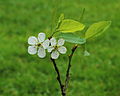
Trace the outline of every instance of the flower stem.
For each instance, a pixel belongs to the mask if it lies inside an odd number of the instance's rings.
[[[68,87],[70,76],[71,63],[73,55],[78,46],[79,45],[75,45],[72,49],[72,51],[70,55],[69,56],[69,60],[68,67],[66,73],[66,77],[64,90],[66,93],[66,91]]]
[[[64,90],[64,85],[62,83],[60,73],[58,68],[54,59],[51,58],[52,63],[53,61],[54,68],[57,74],[57,79],[60,86],[62,96],[66,96],[66,94]]]
[[[75,45],[72,49],[72,51],[70,55],[69,56],[69,60],[68,67],[66,73],[66,77],[64,90],[66,93],[66,91],[68,87],[70,76],[71,63],[73,55],[78,46],[79,45]],[[80,20],[81,22],[83,19],[83,17],[85,12],[85,8],[84,8],[81,15]]]

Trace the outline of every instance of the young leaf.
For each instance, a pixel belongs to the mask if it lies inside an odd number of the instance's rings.
[[[95,23],[90,26],[85,34],[85,38],[87,39],[96,37],[100,35],[107,29],[108,29],[111,24],[111,21],[100,21],[102,22]]]
[[[64,20],[64,14],[62,13],[59,18],[59,21],[57,22],[62,22],[60,21]]]
[[[84,29],[85,25],[84,25],[81,23],[77,21],[70,19],[64,19],[61,23],[58,29],[60,31],[64,33],[73,32],[80,31]]]
[[[90,54],[86,49],[84,52],[84,56],[90,56]]]
[[[58,37],[65,39],[67,42],[78,44],[83,44],[87,41],[85,40],[87,39],[81,38],[80,37],[75,35],[72,33],[61,33]]]
[[[57,29],[58,29],[61,23],[64,19],[64,14],[62,13],[59,18],[56,28]]]

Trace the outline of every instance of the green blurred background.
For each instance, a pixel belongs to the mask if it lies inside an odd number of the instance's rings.
[[[84,7],[86,10],[84,17],[83,23],[87,26],[95,22],[103,20],[111,20],[112,24],[105,34],[104,34],[99,38],[94,41],[88,43],[87,48],[92,55],[88,57],[83,57],[83,56],[79,47],[74,55],[72,63],[71,78],[68,94],[68,96],[120,96],[120,49],[119,51],[120,43],[119,45],[120,39],[120,31],[119,33],[120,27],[120,0],[65,0],[58,2],[58,0],[16,0],[0,0],[0,96],[60,96],[60,91],[58,83],[56,80],[56,74],[53,68],[51,61],[49,59],[49,54],[46,59],[41,59],[36,55],[32,56],[27,53],[27,46],[28,48],[27,40],[29,36],[33,35],[37,36],[38,32],[45,32],[49,36],[51,28],[52,16],[55,6],[58,6],[57,14],[61,13],[65,13],[66,18],[74,19],[79,21],[80,16]],[[65,55],[61,55],[58,61],[57,59],[58,66],[62,74],[63,79],[65,75],[64,73],[66,69],[68,59]],[[71,44],[67,44],[68,48],[68,55],[70,50]]]

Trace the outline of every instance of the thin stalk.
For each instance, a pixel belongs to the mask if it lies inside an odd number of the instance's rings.
[[[79,45],[75,45],[72,49],[72,51],[70,55],[69,54],[69,58],[68,67],[66,73],[65,85],[64,89],[65,93],[68,87],[70,76],[71,63],[73,55],[78,46]],[[84,8],[81,15],[80,20],[82,22],[85,11],[85,8]]]
[[[62,83],[60,73],[58,68],[54,59],[51,58],[52,63],[53,61],[54,68],[57,74],[57,79],[60,86],[62,96],[66,96],[66,94],[64,90],[64,85]]]
[[[82,22],[85,12],[85,8],[83,8],[82,13],[80,18],[80,22]]]
[[[71,63],[73,55],[78,46],[79,45],[75,45],[72,49],[72,51],[70,55],[69,56],[68,69],[67,67],[66,77],[64,90],[66,93],[66,91],[68,87],[70,76]]]

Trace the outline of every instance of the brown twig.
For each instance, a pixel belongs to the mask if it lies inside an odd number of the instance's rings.
[[[73,55],[78,46],[79,45],[75,45],[72,49],[72,51],[70,55],[69,56],[69,61],[67,70],[66,75],[65,85],[64,89],[65,93],[68,87],[70,76],[70,74],[71,62]]]
[[[78,46],[79,45],[75,45],[72,49],[72,51],[70,55],[69,56],[69,61],[67,70],[66,75],[65,85],[63,84],[62,83],[60,73],[58,68],[54,59],[51,58],[52,63],[53,61],[54,68],[57,74],[57,79],[60,86],[62,96],[66,96],[66,91],[68,87],[70,76],[70,75],[71,61],[74,53]]]
[[[62,95],[62,96],[66,96],[66,94],[64,90],[64,85],[62,83],[59,70],[54,59],[51,58],[51,60],[53,63],[55,70],[57,74],[57,79],[59,83]]]

